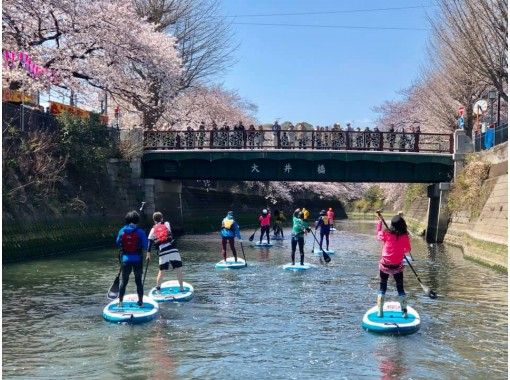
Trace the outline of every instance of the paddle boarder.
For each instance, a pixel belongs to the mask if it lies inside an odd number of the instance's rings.
[[[270,232],[271,214],[267,209],[263,209],[261,215],[259,215],[259,220],[261,231],[260,239],[259,244],[262,244],[263,235],[266,234],[267,242],[268,246],[270,243]]]
[[[383,222],[379,213],[377,213],[379,220],[377,224],[376,231],[377,239],[383,242],[382,254],[379,262],[380,278],[380,290],[377,298],[378,314],[379,318],[383,316],[383,311],[384,301],[389,275],[393,275],[399,295],[403,318],[407,318],[407,304],[406,295],[404,289],[404,281],[403,272],[404,268],[403,261],[406,253],[411,252],[411,247],[406,222],[400,215],[395,215],[391,220],[390,226],[388,230],[383,230],[382,227]]]
[[[137,226],[140,219],[138,212],[134,211],[129,211],[125,217],[125,225],[119,231],[116,239],[116,243],[121,249],[120,257],[121,265],[121,276],[119,294],[119,307],[123,307],[123,299],[130,274],[133,270],[135,277],[135,281],[137,289],[138,299],[138,305],[143,307],[143,285],[142,281],[143,263],[143,254],[148,244],[148,240],[144,231]],[[150,261],[150,253],[147,252],[146,260]]]
[[[293,222],[291,244],[291,257],[292,265],[295,265],[295,258],[296,246],[299,246],[300,256],[300,265],[304,265],[304,237],[305,233],[311,231],[308,224],[304,219],[304,213],[299,208],[294,211],[293,216]]]
[[[324,237],[326,238],[326,251],[330,250],[329,249],[329,242],[330,228],[331,226],[330,221],[325,210],[321,210],[319,217],[316,221],[315,224],[315,230],[317,230],[320,226],[320,241],[319,246],[321,251]]]
[[[275,209],[275,222],[273,230],[274,230],[274,238],[278,238],[279,236],[280,234],[282,239],[284,238],[283,229],[283,223],[286,219],[285,215],[284,215],[283,211],[277,209],[276,211]]]
[[[235,236],[240,240],[242,240],[240,233],[240,229],[238,224],[235,220],[233,211],[228,211],[227,215],[222,221],[221,229],[220,234],[222,238],[222,253],[223,259],[226,263],[226,252],[227,242],[228,242],[233,255],[236,263],[237,261],[237,253],[235,247]]]
[[[148,253],[150,254],[153,245],[157,246],[159,259],[159,269],[156,280],[156,292],[160,292],[162,279],[165,271],[169,270],[170,264],[176,272],[177,279],[179,283],[181,292],[185,292],[183,284],[182,259],[178,250],[175,246],[175,242],[173,238],[170,223],[166,221],[164,221],[162,213],[157,211],[153,215],[154,226],[152,228],[148,236]]]
[[[327,218],[328,216],[329,223],[331,227],[334,227],[334,219],[335,215],[333,209],[331,208],[329,208],[327,212]]]

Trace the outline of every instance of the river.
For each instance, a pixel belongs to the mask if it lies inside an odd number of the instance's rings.
[[[217,271],[213,266],[220,258],[218,234],[183,236],[178,243],[184,261],[185,279],[195,287],[195,298],[187,303],[161,305],[159,317],[154,321],[135,326],[107,323],[101,316],[105,295],[117,271],[114,249],[80,252],[74,255],[3,266],[3,379],[19,379],[326,379],[390,378],[409,379],[507,379],[507,308],[507,276],[463,259],[459,249],[440,245],[429,246],[419,238],[412,238],[414,265],[423,282],[432,288],[439,296],[436,300],[427,298],[409,267],[405,272],[405,283],[410,305],[420,313],[422,325],[418,332],[407,336],[382,336],[364,331],[360,326],[364,311],[375,304],[379,281],[377,265],[380,248],[373,235],[374,224],[340,222],[331,237],[331,248],[337,251],[330,264],[302,273],[291,273],[282,270],[281,265],[290,261],[290,240],[279,241],[269,250],[250,247],[247,237],[254,231],[243,231],[245,253],[249,267],[236,271]],[[147,275],[146,290],[154,285],[157,268],[154,260]],[[319,264],[319,259],[310,254],[312,241],[309,235],[305,247],[308,261]],[[389,279],[387,299],[397,299],[394,279]],[[127,292],[134,292],[134,278],[130,279]],[[175,279],[171,271],[166,279]]]

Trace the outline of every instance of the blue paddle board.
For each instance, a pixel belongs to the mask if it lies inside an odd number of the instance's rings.
[[[378,333],[401,334],[410,334],[416,332],[420,327],[420,318],[416,310],[411,307],[407,306],[408,314],[407,318],[403,318],[400,303],[395,301],[389,301],[384,304],[383,311],[383,317],[378,317],[377,314],[378,310],[377,306],[370,308],[363,317],[362,326],[365,330]]]
[[[162,282],[159,293],[156,288],[157,287],[152,288],[149,293],[149,297],[150,297],[157,302],[177,302],[188,301],[192,299],[194,294],[194,289],[192,285],[186,282],[183,282],[184,292],[181,292],[179,282],[176,280]]]
[[[298,262],[294,264],[296,265],[292,265],[292,263],[289,263],[282,266],[282,267],[284,270],[295,271],[302,271],[314,268],[316,268],[316,266],[312,264],[306,263],[306,262],[302,265]]]
[[[275,244],[271,243],[267,243],[267,241],[262,241],[262,243],[258,242],[253,245],[256,247],[271,247]]]
[[[216,269],[238,269],[246,267],[246,261],[238,257],[237,262],[234,261],[234,257],[228,257],[226,261],[226,262],[223,260],[219,262],[215,265]]]
[[[124,322],[133,324],[146,322],[154,319],[159,311],[159,306],[152,298],[145,296],[143,298],[143,305],[139,307],[137,303],[138,299],[138,294],[129,294],[124,296],[122,308],[119,307],[119,299],[114,300],[104,307],[103,312],[103,318],[109,322],[120,323]]]
[[[315,255],[318,256],[322,256],[323,254],[322,250],[318,249],[315,249],[314,252]],[[333,250],[327,250],[325,249],[323,250],[327,253],[325,254],[331,255],[335,255],[335,251]]]

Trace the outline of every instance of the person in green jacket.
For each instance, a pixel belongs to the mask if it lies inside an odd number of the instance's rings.
[[[292,251],[291,255],[292,265],[295,265],[295,258],[296,246],[299,246],[300,256],[300,264],[304,266],[304,237],[305,233],[311,231],[308,224],[304,219],[304,214],[299,208],[294,211],[293,216],[293,221],[291,245]]]

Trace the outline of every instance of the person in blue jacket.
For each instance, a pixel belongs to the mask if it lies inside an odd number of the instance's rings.
[[[120,257],[121,265],[121,275],[119,293],[119,307],[123,307],[123,299],[130,274],[133,270],[135,277],[135,281],[137,289],[138,299],[138,305],[143,307],[143,285],[142,281],[143,263],[143,253],[146,249],[148,245],[148,240],[145,232],[137,226],[140,219],[138,212],[134,211],[129,211],[125,217],[125,225],[119,231],[116,239],[116,243],[121,249]],[[150,253],[147,252],[146,260],[150,261]]]
[[[238,223],[234,219],[234,215],[233,211],[228,211],[226,216],[222,222],[220,234],[222,238],[222,252],[223,260],[226,261],[227,255],[226,253],[227,241],[229,244],[232,252],[236,263],[237,261],[237,253],[235,247],[235,236],[241,241],[240,229]]]
[[[330,230],[331,226],[330,221],[325,210],[321,210],[319,217],[316,221],[316,225],[315,230],[317,230],[320,226],[320,242],[319,244],[321,251],[324,237],[326,238],[326,250],[329,250],[329,240]]]

